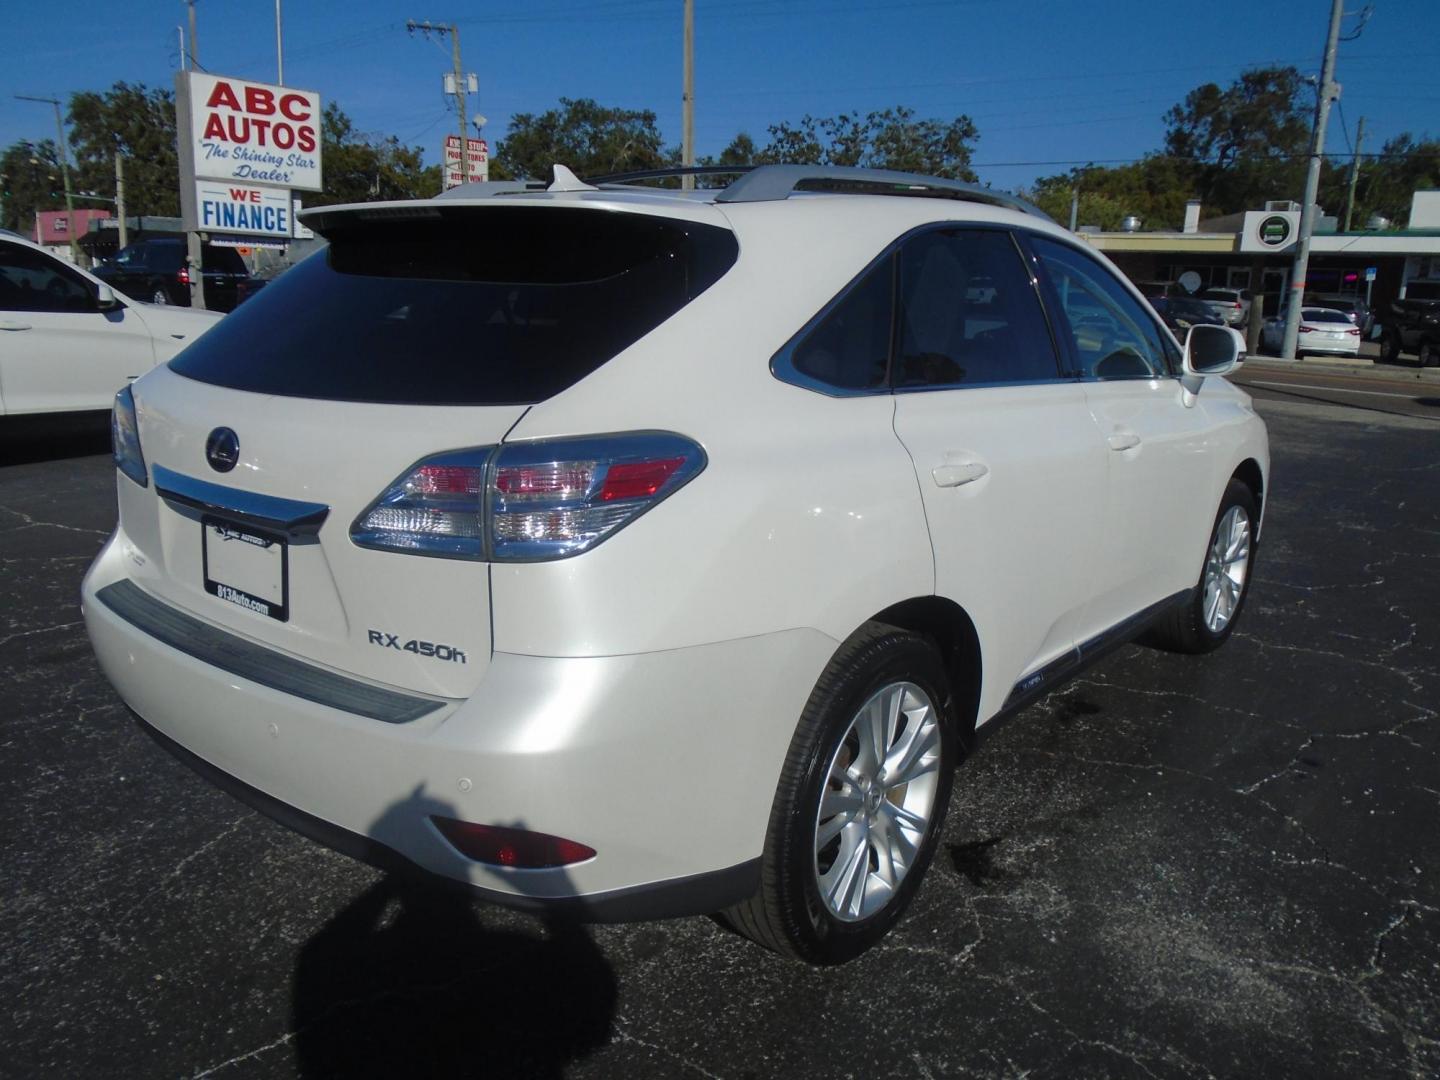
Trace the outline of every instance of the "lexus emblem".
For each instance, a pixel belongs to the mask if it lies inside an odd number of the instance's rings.
[[[206,458],[213,469],[223,473],[232,470],[238,462],[239,452],[239,440],[235,432],[227,427],[220,427],[213,430],[207,438],[206,447]]]

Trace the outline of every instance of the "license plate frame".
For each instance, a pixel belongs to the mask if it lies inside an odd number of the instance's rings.
[[[201,520],[202,578],[204,591],[220,600],[283,623],[289,619],[289,542],[284,535],[213,515],[202,515]]]

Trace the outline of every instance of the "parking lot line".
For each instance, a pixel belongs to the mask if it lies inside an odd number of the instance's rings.
[[[1324,392],[1400,398],[1413,401],[1417,395],[1386,392],[1354,390],[1336,387],[1254,380],[1247,383],[1250,385],[1281,389],[1300,389]]]

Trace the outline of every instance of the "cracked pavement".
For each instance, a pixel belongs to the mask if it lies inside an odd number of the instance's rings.
[[[1440,1076],[1440,444],[1436,424],[1345,408],[1263,402],[1276,460],[1255,588],[1235,639],[1213,656],[1189,659],[1130,646],[1016,718],[961,767],[941,849],[910,914],[880,948],[842,969],[812,970],[775,958],[706,919],[580,928],[492,909],[391,878],[312,844],[244,808],[163,754],[129,719],[94,664],[77,612],[79,578],[114,521],[113,481],[103,429],[17,447],[0,440],[0,873],[0,1077],[255,1077],[388,1076],[941,1077]]]

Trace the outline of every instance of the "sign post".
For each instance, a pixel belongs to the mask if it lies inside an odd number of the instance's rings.
[[[321,101],[317,92],[246,81],[213,74],[190,71],[176,74],[176,99],[182,221],[187,234],[192,306],[204,307],[203,244],[210,239],[235,245],[240,237],[257,237],[283,245],[295,234],[291,190],[322,190],[320,125]]]
[[[1370,309],[1373,284],[1376,279],[1378,268],[1374,266],[1365,267],[1366,295],[1366,308]]]
[[[467,138],[467,160],[463,169],[460,151],[460,139],[458,135],[448,135],[445,140],[444,151],[444,171],[442,185],[444,191],[471,181],[488,181],[488,144],[484,139]]]

